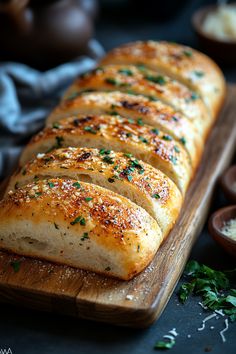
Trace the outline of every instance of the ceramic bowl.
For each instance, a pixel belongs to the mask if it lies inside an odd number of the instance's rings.
[[[227,41],[221,40],[207,33],[203,29],[203,24],[205,19],[209,13],[215,11],[218,5],[212,5],[201,8],[196,12],[194,14],[192,18],[192,24],[195,31],[197,35],[201,49],[214,59],[222,64],[235,65],[236,59],[236,41]]]
[[[220,183],[224,193],[227,198],[232,202],[236,204],[236,165],[234,165],[227,169],[220,179]]]
[[[210,217],[208,225],[209,231],[214,240],[227,252],[236,258],[236,241],[229,237],[223,234],[221,231],[222,228],[226,222],[232,219],[236,219],[236,205],[232,205],[234,206],[229,206],[218,210]]]

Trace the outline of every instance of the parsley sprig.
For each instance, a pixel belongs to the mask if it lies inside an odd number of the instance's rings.
[[[236,321],[236,289],[233,289],[232,286],[233,278],[235,281],[236,275],[236,269],[229,271],[221,271],[215,270],[203,264],[202,265],[197,262],[192,260],[187,265],[185,270],[185,274],[188,278],[189,281],[182,284],[179,290],[179,298],[182,303],[185,303],[188,298],[191,294],[201,296],[203,305],[207,307],[210,310],[223,310],[224,313],[229,316],[231,321]]]

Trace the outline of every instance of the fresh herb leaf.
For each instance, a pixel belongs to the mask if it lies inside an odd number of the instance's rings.
[[[87,202],[91,201],[93,198],[91,197],[86,197],[85,200]]]
[[[56,185],[52,182],[48,182],[49,187],[52,188]]]
[[[152,196],[152,198],[159,199],[160,199],[160,195],[156,193],[155,192]]]
[[[13,269],[15,273],[18,272],[19,272],[21,263],[19,262],[21,261],[12,261],[10,264]]]
[[[88,233],[86,231],[81,238],[81,241],[83,241],[87,239],[89,239]]]
[[[77,188],[77,189],[81,188],[81,186],[79,182],[75,182],[74,184],[73,182],[73,186]]]
[[[110,156],[105,156],[102,160],[107,163],[110,164],[114,164],[114,162]]]
[[[154,349],[171,349],[175,344],[175,340],[173,339],[174,340],[164,341],[159,341],[155,344]]]
[[[85,225],[86,223],[85,219],[81,216],[76,217],[72,222],[69,223],[72,225],[76,225],[74,224],[80,223],[80,225]]]
[[[111,151],[112,150],[100,149],[99,152],[100,155],[109,155]]]
[[[129,69],[120,69],[118,72],[124,75],[128,76],[132,76],[133,74],[133,72]]]
[[[162,76],[160,75],[156,76],[150,75],[146,75],[145,78],[146,80],[156,83],[160,85],[165,85],[166,83],[166,79]]]
[[[170,136],[168,135],[163,135],[162,138],[163,140],[170,141],[174,139]]]

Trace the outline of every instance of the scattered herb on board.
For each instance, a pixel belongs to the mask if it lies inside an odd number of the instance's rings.
[[[21,263],[19,262],[21,261],[12,261],[10,264],[13,269],[15,273],[18,272],[19,272]]]
[[[160,341],[156,342],[155,347],[154,345],[154,349],[171,349],[175,344],[175,340],[173,339],[168,339],[168,341]]]
[[[89,239],[88,233],[86,231],[81,238],[81,241],[83,241],[87,239]]]
[[[228,315],[231,321],[236,321],[236,289],[232,288],[232,283],[236,276],[236,269],[229,271],[221,271],[215,270],[205,265],[192,260],[187,264],[184,275],[188,277],[188,281],[181,285],[178,295],[181,302],[184,304],[190,295],[197,295],[202,297],[202,304],[210,310],[222,310],[225,315]]]

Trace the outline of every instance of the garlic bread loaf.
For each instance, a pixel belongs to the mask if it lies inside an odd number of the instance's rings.
[[[162,241],[163,235],[160,228],[156,222],[146,211],[122,196],[94,185],[70,179],[61,179],[40,180],[27,185],[13,192],[9,192],[7,197],[0,202],[0,244],[1,248],[24,255],[53,261],[121,278],[126,280],[131,278],[149,264]]]
[[[53,178],[70,178],[98,185],[118,193],[126,197],[147,211],[158,223],[163,233],[163,236],[166,236],[175,223],[182,204],[182,196],[175,184],[164,174],[160,171],[145,163],[136,159],[131,154],[116,152],[104,149],[99,150],[87,148],[70,148],[58,149],[46,154],[38,154],[37,158],[26,164],[19,172],[12,176],[7,191],[21,188],[27,184],[40,179]]]
[[[191,163],[188,155],[180,143],[176,142],[172,137],[147,125],[139,125],[136,121],[116,116],[111,116],[107,115],[101,116],[91,116],[79,116],[62,119],[55,127],[47,127],[33,138],[26,147],[23,152],[20,161],[21,166],[39,153],[44,153],[50,150],[61,147],[94,147],[100,149],[108,147],[115,151],[119,151],[133,154],[135,157],[144,161],[159,169],[175,182],[182,193],[184,194],[191,179],[192,174]]]
[[[200,120],[196,120],[199,124],[199,131],[196,125],[179,112],[176,111],[169,106],[160,101],[152,101],[141,95],[133,95],[117,91],[112,92],[98,92],[86,93],[76,96],[72,99],[62,101],[53,111],[48,118],[46,123],[49,127],[52,123],[56,123],[63,118],[80,114],[87,115],[91,114],[100,115],[104,114],[119,115],[123,117],[133,119],[141,125],[144,123],[152,126],[170,135],[179,142],[180,142],[189,154],[193,168],[197,166],[200,157],[203,149],[203,138],[201,134],[203,127]]]
[[[206,105],[212,117],[215,118],[222,105],[224,99],[226,88],[224,77],[220,69],[210,58],[194,49],[186,46],[171,42],[159,41],[136,41],[138,42],[129,43],[114,49],[103,58],[100,65],[115,64],[129,64],[144,65],[152,69],[169,76],[185,85],[198,94]]]
[[[113,50],[102,59],[98,67],[78,77],[66,91],[59,104],[46,119],[46,127],[32,138],[22,153],[18,168],[10,180],[4,197],[0,204],[0,248],[22,255],[34,257],[68,265],[127,280],[139,273],[148,265],[176,222],[188,187],[201,159],[205,143],[225,96],[225,81],[219,68],[211,59],[191,48],[173,43],[148,41],[127,44]]]

